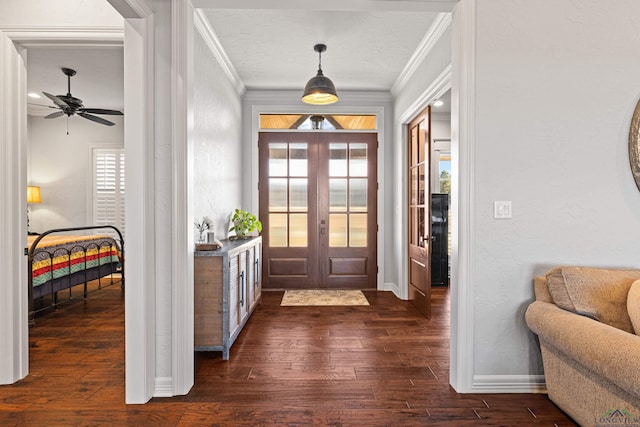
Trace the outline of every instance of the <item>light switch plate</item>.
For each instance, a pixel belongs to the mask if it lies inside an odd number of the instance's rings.
[[[512,219],[512,201],[494,201],[494,219]]]

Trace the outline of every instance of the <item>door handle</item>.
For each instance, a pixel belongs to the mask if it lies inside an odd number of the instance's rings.
[[[244,307],[244,302],[245,296],[244,298],[245,290],[245,271],[241,272],[241,296],[240,303],[241,307]]]
[[[259,279],[258,281],[259,267],[259,258],[256,258],[255,263],[255,286],[257,289],[259,281]]]
[[[326,228],[324,227],[320,227],[320,234],[325,234],[326,232]]]

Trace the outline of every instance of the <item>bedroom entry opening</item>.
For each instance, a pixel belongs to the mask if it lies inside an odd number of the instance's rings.
[[[270,289],[375,289],[377,285],[377,138],[375,116],[299,115],[270,115],[260,115],[261,131],[258,138],[259,158],[259,212],[263,227],[263,288]]]

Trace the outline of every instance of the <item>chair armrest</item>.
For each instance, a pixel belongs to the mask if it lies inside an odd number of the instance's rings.
[[[589,370],[605,378],[634,396],[640,396],[640,337],[586,317],[562,309],[551,303],[536,301],[531,304],[526,311],[525,318],[530,329],[539,336],[540,340],[545,342]]]

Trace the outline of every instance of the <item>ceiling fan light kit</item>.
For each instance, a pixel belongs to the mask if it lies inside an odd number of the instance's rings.
[[[319,53],[319,63],[317,75],[311,78],[307,83],[302,97],[302,101],[308,104],[317,105],[325,105],[332,104],[338,101],[338,98],[334,83],[327,77],[323,73],[321,66],[321,54],[326,51],[327,47],[323,44],[316,44],[313,50]]]
[[[107,115],[124,115],[121,111],[116,110],[93,108],[85,108],[81,99],[75,97],[71,94],[70,83],[70,78],[76,74],[75,70],[68,68],[61,68],[62,72],[67,76],[68,82],[68,90],[66,95],[54,95],[44,92],[42,93],[56,105],[50,108],[58,108],[60,110],[43,117],[46,119],[52,119],[66,115],[69,117],[76,114],[81,117],[100,124],[108,126],[114,126],[113,122],[94,115],[94,114]]]

